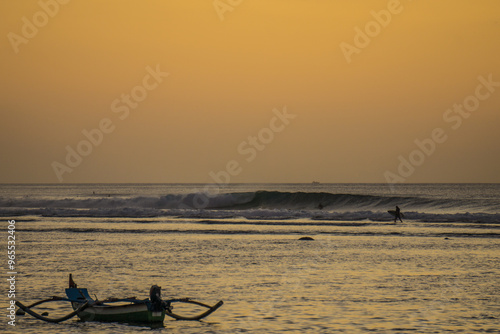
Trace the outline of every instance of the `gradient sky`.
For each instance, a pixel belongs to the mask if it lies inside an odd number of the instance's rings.
[[[394,1],[302,0],[135,0],[73,0],[61,5],[53,0],[29,1],[0,0],[0,113],[0,182],[163,182],[213,182],[209,172],[218,173],[230,166],[229,182],[387,182],[388,171],[405,182],[500,182],[500,87],[480,87],[479,76],[500,83],[500,0],[488,0]],[[430,154],[411,153],[419,149],[414,140],[430,139],[435,128],[443,129],[441,139]],[[101,142],[88,148],[83,130],[97,129],[103,120],[109,120]],[[477,89],[483,98],[466,119],[448,108],[467,102],[473,103]],[[92,150],[71,168],[66,161],[67,147],[76,148]],[[133,110],[119,99],[135,90],[136,94],[148,92]],[[419,163],[403,175],[398,172],[402,159]],[[296,117],[280,124],[275,112],[285,110]],[[155,81],[146,68],[170,74]],[[347,58],[341,45],[360,46]],[[356,36],[368,26],[371,37]],[[53,164],[64,167],[57,176]],[[387,21],[378,24],[373,13]],[[257,137],[253,145],[248,136]]]

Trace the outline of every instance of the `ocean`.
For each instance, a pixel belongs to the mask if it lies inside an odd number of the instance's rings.
[[[125,333],[150,332],[152,328],[116,323],[81,322],[74,318],[58,324],[45,323],[28,315],[15,317],[15,327],[9,324],[9,302],[15,299],[26,304],[56,295],[63,296],[70,272],[78,284],[100,299],[132,296],[147,298],[151,284],[161,285],[163,298],[189,297],[212,305],[223,299],[224,305],[205,320],[194,322],[167,320],[154,332],[177,333],[434,333],[455,332],[469,333],[500,332],[500,184],[402,184],[389,186],[385,184],[237,184],[219,185],[187,184],[0,184],[0,213],[3,229],[4,277],[15,276],[15,297],[9,297],[9,286],[5,282],[1,302],[3,313],[0,327],[10,333]],[[66,303],[52,303],[38,309],[54,317],[70,312]],[[8,235],[15,234],[15,260],[12,268],[8,268]],[[400,206],[404,221],[395,223],[388,211]],[[310,241],[298,240],[303,236],[314,238]],[[175,312],[190,311],[180,306]]]

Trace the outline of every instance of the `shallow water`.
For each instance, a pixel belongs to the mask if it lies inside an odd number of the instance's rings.
[[[128,297],[147,298],[151,284],[161,285],[163,299],[188,297],[212,304],[222,299],[225,305],[201,322],[189,322],[166,319],[163,326],[153,331],[164,333],[374,333],[499,333],[500,321],[500,184],[396,185],[395,193],[384,184],[253,184],[221,186],[219,195],[204,197],[198,194],[205,185],[126,185],[92,184],[87,185],[0,185],[0,212],[3,241],[0,245],[3,254],[7,253],[7,220],[16,219],[16,299],[26,304],[56,295],[63,296],[69,273],[73,274],[76,282],[101,300],[110,297]],[[6,281],[0,304],[3,311],[0,331],[11,333],[124,333],[151,332],[151,328],[124,324],[81,322],[74,318],[59,324],[48,324],[26,315],[16,317],[16,328],[7,325],[7,286]],[[52,303],[37,310],[56,318],[71,311],[66,303]],[[399,204],[407,215],[403,223],[394,223],[387,210]],[[201,209],[190,205],[197,199],[210,199],[211,204]],[[174,311],[183,314],[191,310],[180,305]],[[300,236],[313,236],[315,241],[299,241]],[[319,211],[318,203],[325,204]]]
[[[317,227],[289,226],[266,227],[266,233],[241,233],[241,229],[259,231],[259,226],[223,224],[224,233],[216,232],[223,227],[182,220],[175,222],[158,219],[148,223],[116,218],[112,224],[106,219],[84,222],[82,218],[58,218],[57,228],[51,219],[33,217],[33,221],[18,221],[18,261],[17,300],[27,303],[55,295],[64,295],[68,274],[72,272],[77,283],[102,299],[113,296],[146,298],[151,284],[162,285],[164,297],[190,297],[212,304],[221,299],[226,303],[219,310],[200,323],[168,320],[154,332],[177,333],[232,333],[239,332],[270,333],[329,333],[334,332],[361,333],[498,332],[500,313],[500,239],[487,237],[452,237],[448,239],[434,235],[446,232],[446,228],[434,227],[432,234],[415,232],[427,228],[417,224],[361,226],[366,229],[385,230],[385,234],[365,235],[349,222],[344,226]],[[58,324],[46,324],[27,315],[18,317],[14,333],[135,333],[152,329],[122,324],[83,323],[74,319]],[[67,305],[56,303],[46,310],[53,316],[67,312]],[[300,235],[313,235],[316,241],[297,241]],[[200,233],[200,228],[215,229],[214,233]],[[4,318],[2,327],[9,329]],[[342,235],[335,234],[340,228]]]

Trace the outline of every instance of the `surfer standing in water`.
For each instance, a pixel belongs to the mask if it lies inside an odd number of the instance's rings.
[[[402,215],[400,211],[400,209],[397,205],[396,208],[394,217],[394,221],[396,224],[398,217],[401,223],[402,221],[403,223],[402,219]]]

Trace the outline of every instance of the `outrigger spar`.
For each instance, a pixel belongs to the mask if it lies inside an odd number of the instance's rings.
[[[165,315],[169,316],[177,320],[199,320],[206,317],[218,309],[224,303],[221,301],[212,306],[187,298],[164,300],[161,299],[161,287],[153,285],[150,290],[150,299],[138,300],[134,297],[121,299],[111,298],[101,301],[91,298],[86,288],[78,288],[70,273],[69,278],[69,288],[66,289],[67,298],[63,297],[54,297],[36,302],[30,305],[26,306],[17,301],[16,304],[20,309],[38,319],[49,322],[56,323],[64,321],[76,316],[85,321],[117,322],[134,323],[160,323],[164,321]],[[65,301],[70,302],[74,311],[63,317],[59,318],[49,318],[39,314],[32,310],[32,308],[41,304],[54,301]],[[173,307],[172,304],[177,302],[194,304],[208,309],[206,311],[196,316],[184,316],[178,315],[172,312]]]

